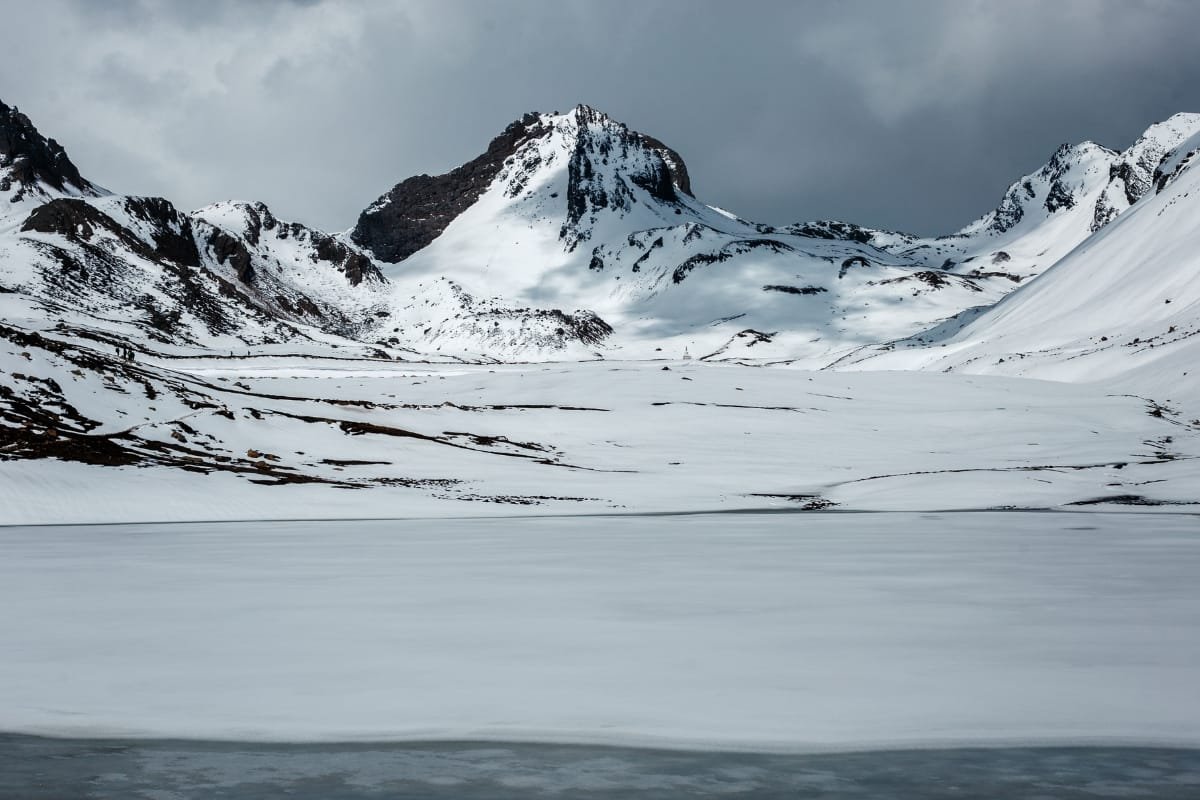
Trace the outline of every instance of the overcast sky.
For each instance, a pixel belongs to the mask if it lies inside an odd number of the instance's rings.
[[[831,217],[920,233],[949,233],[994,206],[1009,182],[1041,165],[1060,142],[1090,139],[1118,149],[1129,145],[1148,124],[1181,110],[1200,111],[1200,2],[1185,0],[893,0],[849,2],[655,0],[360,0],[0,0],[0,99],[27,112],[43,132],[61,140],[85,176],[118,192],[164,195],[186,209],[223,199],[262,199],[280,216],[332,230],[350,227],[361,209],[404,176],[445,171],[477,155],[506,124],[528,110],[563,110],[583,101],[673,146],[686,160],[699,198],[770,224]]]

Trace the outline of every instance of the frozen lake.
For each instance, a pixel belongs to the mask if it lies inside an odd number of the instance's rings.
[[[679,797],[824,798],[831,800],[960,800],[1140,798],[1193,800],[1200,791],[1200,751],[1153,748],[997,748],[798,755],[648,750],[586,746],[455,743],[284,745],[156,741],[54,740],[0,735],[0,800],[58,800],[67,797],[95,800],[155,800],[208,797],[238,800],[515,800],[574,797],[619,800],[672,800]]]
[[[1200,745],[1200,518],[1192,515],[1048,513],[878,514],[797,513],[403,521],[0,528],[0,731],[38,735],[306,742],[393,741],[523,741],[780,752],[989,744]]]

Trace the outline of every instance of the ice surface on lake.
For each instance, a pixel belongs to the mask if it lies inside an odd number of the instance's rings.
[[[809,750],[903,743],[1029,741],[1200,742],[1200,581],[1200,519],[1190,515],[1027,513],[887,514],[748,514],[413,521],[0,528],[0,730],[37,733],[281,740],[438,739],[540,740]]]
[[[682,751],[567,745],[453,742],[415,743],[300,744],[56,739],[0,735],[0,799],[47,800],[84,796],[92,800],[150,800],[218,796],[227,800],[523,800],[585,796],[591,800],[663,800],[684,797],[822,798],[829,800],[944,800],[1051,797],[1057,800],[1152,797],[1156,800],[1194,800],[1200,781],[1200,751],[1141,747],[990,748],[806,754]]]

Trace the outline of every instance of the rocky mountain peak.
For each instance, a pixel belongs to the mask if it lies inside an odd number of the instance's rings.
[[[357,286],[364,281],[375,282],[383,281],[383,277],[371,259],[358,249],[339,238],[296,222],[279,220],[263,202],[226,201],[193,211],[191,216],[214,229],[209,242],[222,260],[227,256],[235,261],[240,279],[247,283],[246,275],[255,273],[252,264],[256,261],[313,265],[331,265],[344,274],[350,286]]]
[[[101,194],[99,190],[82,177],[62,146],[53,139],[42,136],[26,115],[0,101],[0,196],[7,196],[12,203],[21,200],[29,190],[42,186],[64,194]]]
[[[1057,148],[1045,165],[1010,185],[997,208],[961,231],[956,236],[971,236],[981,234],[998,235],[1007,233],[1024,220],[1045,218],[1084,205],[1090,205],[1109,180],[1109,166],[1118,154],[1090,140],[1075,144],[1064,143]]]
[[[1154,184],[1154,175],[1164,157],[1182,142],[1200,130],[1200,114],[1188,113],[1177,113],[1171,117],[1150,126],[1135,143],[1116,157],[1110,168],[1110,184],[1097,202],[1095,214],[1091,230],[1095,231],[1109,222],[1123,210],[1148,193]]]
[[[693,193],[687,168],[681,156],[674,150],[656,138],[634,130],[591,106],[580,104],[570,112],[580,132],[586,132],[594,140],[607,138],[611,140],[607,147],[600,145],[605,155],[617,144],[635,144],[653,153],[661,159],[669,179],[670,186],[691,197]],[[659,191],[661,199],[676,199],[664,188]]]
[[[562,217],[562,238],[570,247],[587,238],[588,218],[606,209],[624,211],[634,202],[634,190],[644,191],[651,202],[672,204],[691,192],[690,176],[680,155],[657,139],[637,132],[588,105],[579,105],[564,114],[529,113],[507,126],[480,156],[441,176],[418,175],[401,182],[365,210],[350,235],[352,240],[383,262],[398,263],[432,242],[494,184],[501,183],[504,196],[513,200],[537,182],[534,177],[566,167],[566,192],[548,191],[547,198]]]
[[[658,140],[635,131],[587,105],[579,105],[569,114],[566,131],[571,152],[568,164],[567,211],[560,237],[570,249],[589,238],[592,225],[604,210],[627,213],[638,199],[634,188],[644,191],[648,202],[669,206],[678,202],[681,194],[691,195],[690,179],[682,157]]]

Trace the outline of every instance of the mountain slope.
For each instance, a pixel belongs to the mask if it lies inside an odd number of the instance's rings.
[[[1200,281],[1200,171],[1195,165],[1200,149],[1200,135],[1195,135],[1169,153],[1150,182],[1151,192],[1050,269],[991,308],[968,313],[924,335],[896,344],[893,351],[852,359],[861,368],[947,370],[1076,381],[1105,379],[1151,394],[1161,401],[1186,404],[1195,412],[1200,391]]]
[[[776,227],[752,223],[697,199],[682,157],[666,145],[583,105],[562,114],[527,114],[496,137],[482,155],[442,176],[418,176],[399,183],[364,211],[353,231],[332,235],[278,219],[263,204],[228,202],[183,214],[164,199],[110,196],[82,177],[60,146],[40,135],[25,116],[0,106],[0,165],[10,196],[0,231],[0,305],[9,317],[37,330],[60,324],[159,347],[229,350],[286,346],[404,357],[414,354],[491,361],[692,356],[707,359],[824,366],[870,344],[915,336],[971,308],[992,305],[1128,210],[1150,189],[1160,155],[1200,125],[1200,115],[1178,115],[1152,128],[1121,154],[1089,142],[1060,148],[1043,168],[1012,184],[999,207],[955,235],[931,240],[831,221]]]
[[[954,234],[932,238],[915,237],[900,233],[873,230],[846,223],[814,223],[796,228],[803,231],[828,230],[829,235],[867,242],[896,255],[945,272],[967,276],[1001,272],[1020,282],[1036,276],[1129,208],[1151,189],[1154,172],[1164,156],[1200,130],[1200,114],[1180,113],[1150,126],[1128,149],[1118,152],[1091,142],[1061,145],[1045,165],[1011,184],[996,207]]]
[[[444,176],[409,179],[368,208],[349,237],[392,265],[384,268],[406,319],[404,298],[435,296],[439,300],[398,332],[415,346],[490,353],[500,357],[647,356],[662,352],[719,358],[818,359],[857,345],[913,333],[973,305],[994,301],[1013,288],[1013,277],[1004,274],[938,275],[922,261],[887,251],[869,241],[837,236],[826,228],[776,228],[749,222],[695,199],[685,163],[676,152],[584,105],[565,114],[529,115],[510,126],[481,157]],[[508,323],[533,320],[521,310],[586,320],[587,337],[573,336],[570,326],[555,325],[555,335],[524,342],[520,335],[487,336],[489,314],[497,313]]]
[[[288,226],[294,244],[286,265],[261,245],[251,245],[249,229],[235,234],[210,223],[204,213],[185,215],[164,199],[108,196],[58,198],[34,207],[0,241],[0,306],[6,318],[36,329],[65,324],[85,336],[121,339],[138,347],[230,350],[291,342],[363,348],[357,341],[368,323],[372,287],[382,282],[368,259],[322,234]]]

